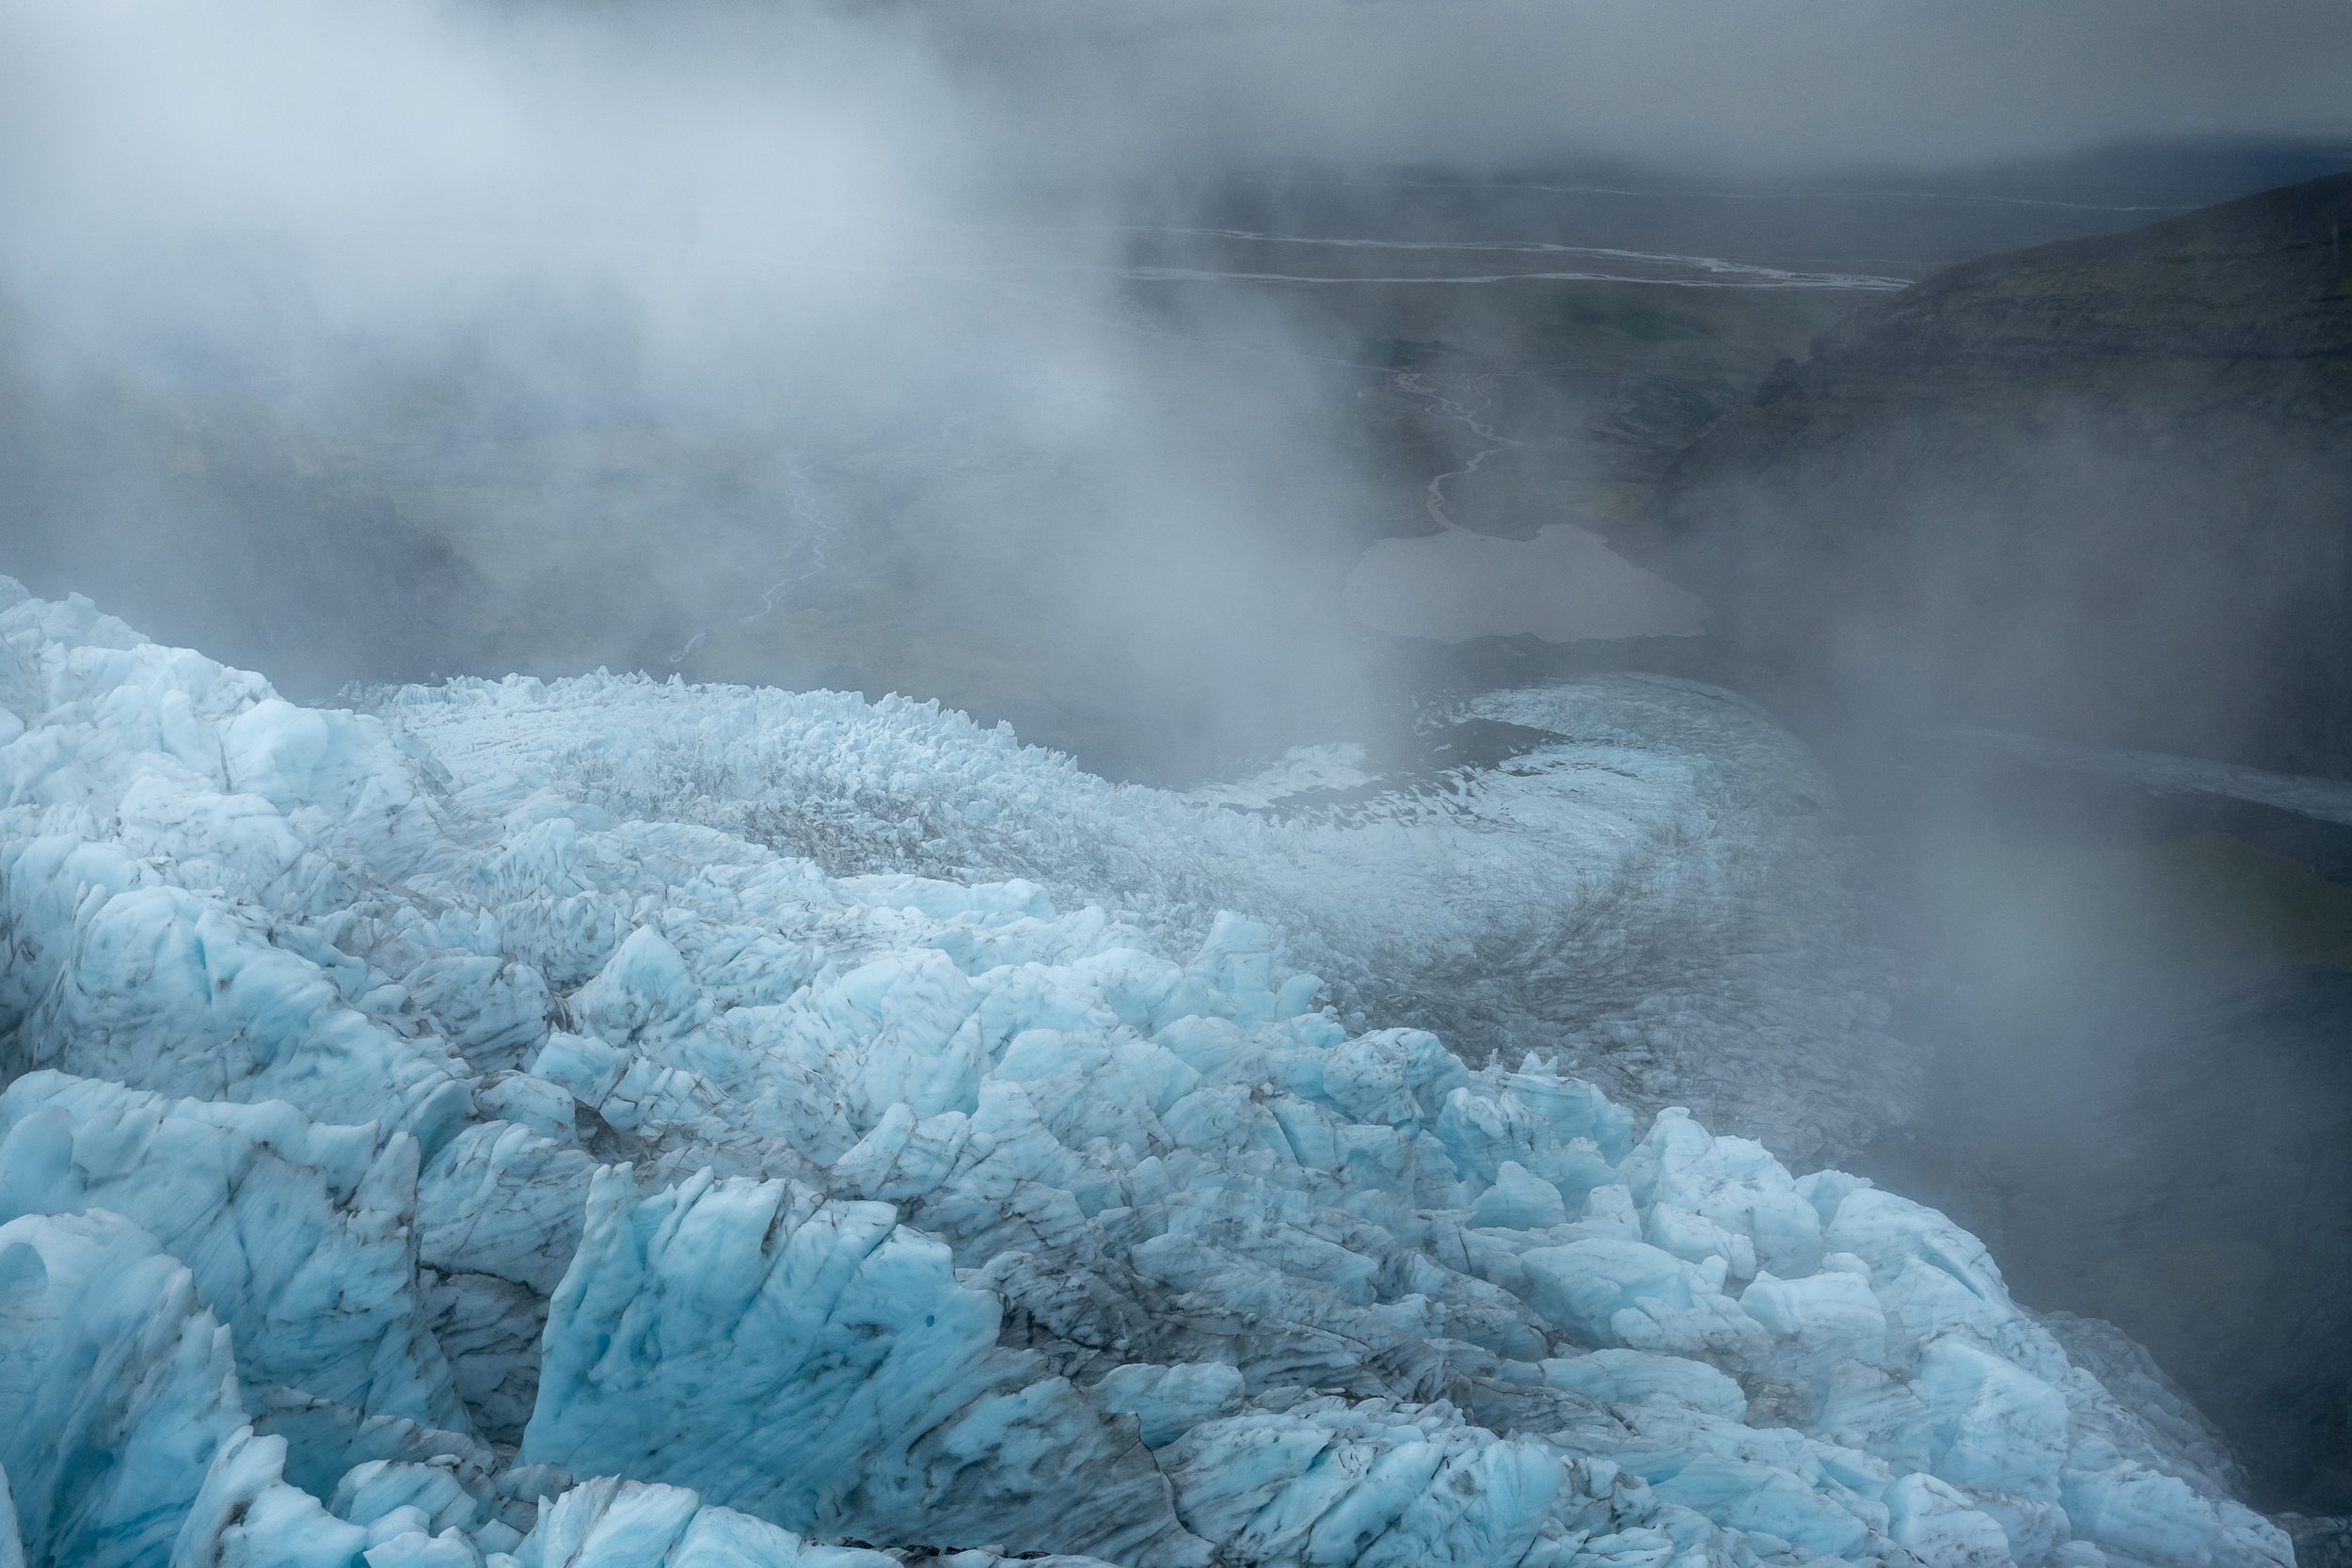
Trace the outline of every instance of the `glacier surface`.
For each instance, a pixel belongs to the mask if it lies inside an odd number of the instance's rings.
[[[258,677],[148,642],[79,598],[47,603],[0,583],[0,1567],[883,1568],[895,1563],[1563,1565],[2216,1568],[2291,1562],[2284,1536],[2232,1499],[2181,1418],[2127,1403],[2009,1295],[1985,1247],[1936,1212],[1832,1170],[1796,1176],[1762,1141],[1712,1134],[1682,1108],[1629,1105],[1545,1055],[1496,1050],[1544,1024],[1532,992],[1499,982],[1469,1005],[1491,1028],[1475,1066],[1426,1030],[1363,1016],[1403,963],[1422,986],[1492,963],[1595,964],[1630,987],[1674,924],[1736,937],[1739,879],[1793,877],[1820,809],[1760,720],[1690,687],[1625,681],[1492,698],[1488,716],[1551,736],[1494,783],[1292,815],[1107,785],[934,709],[601,678],[401,691],[356,713],[293,706]],[[1654,1093],[1747,1003],[1770,1022],[1723,1088],[1734,1101],[1811,1016],[1841,1029],[1829,1054],[1868,1083],[1842,1101],[1800,1076],[1753,1104],[1784,1145],[1815,1095],[1831,1118],[1874,1115],[1873,1021],[1788,979],[1827,929],[1692,961],[1723,1020],[1650,1017]]]
[[[1060,908],[1101,906],[1140,929],[1160,952],[1194,951],[1222,911],[1243,910],[1280,929],[1292,960],[1322,976],[1349,1023],[1428,1028],[1473,1062],[1540,1051],[1645,1111],[1680,1103],[1711,1122],[1739,1125],[1788,1159],[1836,1158],[1914,1108],[1918,1061],[1886,1033],[1892,965],[1819,766],[1759,709],[1724,692],[1659,676],[1617,675],[1480,696],[1464,703],[1423,759],[1368,764],[1359,746],[1308,748],[1251,780],[1183,793],[1105,782],[997,728],[905,699],[679,684],[601,674],[560,681],[466,681],[373,693],[373,708],[427,745],[469,798],[500,810],[548,788],[623,819],[700,823],[844,871],[1039,883]],[[1495,766],[1448,766],[1440,748],[1458,733]]]

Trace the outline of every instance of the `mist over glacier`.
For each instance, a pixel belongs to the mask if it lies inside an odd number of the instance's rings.
[[[17,0],[0,19],[0,383],[9,393],[8,566],[40,593],[87,592],[143,626],[323,697],[348,680],[640,668],[698,678],[912,691],[1082,741],[1148,710],[1176,768],[1306,738],[1324,714],[1376,710],[1397,680],[1343,603],[1346,576],[1382,527],[1399,467],[1420,460],[1422,398],[1392,384],[1420,333],[1236,285],[1238,274],[1300,272],[1199,251],[1181,231],[1239,226],[1300,240],[1426,238],[1410,182],[1512,183],[1565,159],[1583,180],[1738,213],[1758,170],[1801,190],[1833,173],[1844,205],[1894,167],[1904,190],[1936,192],[1945,168],[2175,133],[2186,121],[2220,137],[2300,134],[2330,115],[2344,22],[2335,7],[2271,0],[2221,27],[2192,4],[2035,6],[1590,7],[1284,4],[738,6],[430,5]],[[1577,274],[1724,281],[1739,222],[1645,243],[1638,222],[1615,248],[1568,259]],[[1587,454],[1523,459],[1501,518],[1534,516],[1597,475]],[[796,576],[811,516],[833,519],[828,571],[788,607],[823,627],[786,636],[768,593]],[[1518,427],[1607,418],[1607,395],[1576,379],[1537,383]],[[1883,259],[1934,219],[1910,197],[1851,243]]]
[[[1695,442],[1806,406],[1801,357],[1956,261],[2118,230],[2343,167],[2352,13],[2321,0],[0,0],[0,1568],[885,1568],[895,1563],[1472,1568],[2290,1568],[2346,1507],[2341,1053],[2352,935],[2340,784],[1949,726],[1911,667],[1873,657],[1892,727],[1726,654],[1758,531],[1700,550],[1711,574],[1641,550],[1653,504]],[[1989,755],[2023,761],[2027,805],[1958,806]],[[2333,308],[2318,233],[2284,226],[2311,321]],[[1963,639],[1962,664],[2064,676],[2069,659]],[[2217,689],[2278,688],[2257,653],[2224,651]],[[2147,907],[2194,927],[2169,948],[2134,942]],[[2131,519],[2068,518],[2100,562]],[[2183,581],[2185,555],[2140,550],[2148,581]]]

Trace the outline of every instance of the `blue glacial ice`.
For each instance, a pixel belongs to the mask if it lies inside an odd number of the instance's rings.
[[[884,1568],[897,1563],[1515,1565],[2285,1568],[2284,1536],[2232,1499],[2180,1410],[2143,1406],[2110,1345],[2083,1360],[2010,1298],[1983,1245],[1939,1214],[1848,1176],[1784,1164],[1808,1088],[1757,1087],[1809,1017],[1862,1051],[1874,1025],[1799,982],[1795,950],[1692,961],[1724,1018],[1752,1003],[1769,1019],[1743,1065],[1705,1086],[1772,1142],[1713,1133],[1639,1078],[1629,1104],[1541,1054],[1498,1051],[1543,1024],[1530,992],[1492,990],[1472,1007],[1508,1023],[1468,1063],[1433,1033],[1375,1017],[1380,965],[1421,952],[1415,983],[1523,958],[1535,935],[1578,935],[1570,955],[1633,983],[1671,932],[1737,930],[1738,839],[1783,834],[1759,875],[1791,875],[1817,810],[1755,715],[1689,687],[1622,682],[1492,699],[1497,716],[1567,738],[1454,801],[1312,819],[1107,784],[934,709],[601,678],[401,691],[358,713],[303,709],[193,653],[156,647],[83,601],[42,602],[0,583],[0,1568]],[[1661,1014],[1642,1025],[1686,1054],[1715,1023]],[[1543,904],[1533,935],[1496,917]]]

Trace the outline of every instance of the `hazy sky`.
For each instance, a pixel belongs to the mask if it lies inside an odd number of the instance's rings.
[[[2352,7],[2333,0],[939,0],[929,14],[1022,90],[1041,116],[1067,116],[1146,156],[1216,154],[1516,163],[1589,152],[1740,169],[1897,163],[1935,165],[2042,154],[2122,138],[2352,132]]]
[[[847,266],[938,219],[1003,215],[1039,187],[1116,189],[1135,179],[1302,158],[1519,167],[1574,156],[1633,158],[1707,173],[1950,165],[2059,152],[2122,138],[2326,134],[2352,139],[2352,4],[2332,0],[905,0],[726,6],[436,0],[0,0],[0,286],[48,270],[78,282],[159,231],[177,243],[243,226],[352,236],[342,285],[358,287],[377,257],[400,286],[434,277],[436,260],[412,242],[425,230],[474,247],[498,235],[567,258],[649,234],[772,261],[780,245]]]

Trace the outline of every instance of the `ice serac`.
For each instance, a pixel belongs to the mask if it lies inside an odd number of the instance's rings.
[[[321,1127],[281,1102],[254,1105],[179,1101],[49,1072],[21,1077],[0,1094],[0,1222],[21,1215],[110,1211],[137,1222],[170,1254],[190,1262],[200,1301],[233,1333],[243,1382],[253,1389],[290,1388],[346,1404],[367,1415],[393,1415],[441,1427],[462,1427],[466,1419],[420,1299],[411,1220],[415,1198],[417,1146],[405,1133],[381,1137],[374,1127]]]
[[[0,1226],[0,1562],[54,1568],[357,1568],[367,1539],[282,1479],[283,1440],[256,1436],[246,1420],[227,1331],[204,1306],[189,1271],[129,1219],[101,1212],[59,1216],[23,1216]]]
[[[386,1552],[379,1560],[361,1558],[370,1544],[367,1531],[331,1515],[317,1498],[287,1483],[282,1477],[287,1447],[281,1438],[256,1435],[250,1427],[239,1427],[221,1443],[200,1486],[185,1507],[185,1516],[173,1544],[169,1568],[349,1568],[365,1560],[369,1568],[391,1568],[403,1560]],[[454,1568],[466,1559],[447,1559]]]
[[[466,1118],[465,1068],[440,1040],[389,1012],[397,999],[320,930],[348,919],[378,879],[404,877],[451,848],[424,782],[377,721],[288,705],[257,676],[227,671],[186,651],[157,648],[78,599],[58,604],[27,599],[0,613],[0,638],[10,645],[26,731],[0,751],[0,806],[10,825],[0,853],[0,923],[12,947],[0,983],[1,1067],[13,1073],[43,1066],[173,1095],[248,1101],[284,1099],[326,1120],[362,1107],[434,1147]]]
[[[1167,1485],[1131,1423],[1109,1418],[1034,1354],[998,1348],[999,1301],[956,1282],[946,1247],[898,1226],[889,1205],[829,1200],[787,1181],[716,1180],[705,1172],[677,1188],[640,1200],[623,1169],[601,1175],[589,1201],[586,1235],[551,1307],[539,1402],[523,1444],[523,1458],[580,1471],[686,1481],[715,1500],[818,1534],[965,1545],[1002,1541],[1134,1561],[1206,1563],[1208,1550],[1177,1524]]]
[[[1939,1214],[1833,1170],[1796,1176],[1765,1142],[1714,1133],[1627,1062],[1690,1063],[1751,1002],[1772,1024],[1708,1092],[1719,1104],[1802,1035],[1798,953],[1701,977],[1687,1018],[1590,937],[1622,916],[1654,958],[1739,931],[1735,838],[1817,811],[1754,716],[1687,689],[1617,684],[1495,702],[1541,739],[1523,770],[1313,821],[1112,786],[919,705],[599,680],[409,691],[366,716],[294,708],[258,680],[0,582],[0,1459],[31,1568],[852,1568],[1063,1551],[1062,1563],[1681,1568],[2285,1568],[2285,1538],[2228,1497],[2228,1464],[2128,1355],[2020,1309],[1982,1244]],[[1521,992],[1479,989],[1481,968],[1565,964],[1619,1001],[1613,1082],[1649,1097],[1637,1112],[1543,1053],[1455,1053],[1438,1034],[1364,1015],[1389,978],[1467,988],[1446,1005],[1527,1023]],[[1535,881],[1573,891],[1534,925],[1498,932],[1489,917]],[[1777,1138],[1810,1083],[1753,1101]],[[1463,868],[1477,896],[1451,902],[1432,867]]]
[[[164,1560],[221,1443],[244,1419],[227,1334],[199,1303],[189,1272],[129,1220],[103,1213],[59,1217],[25,1216],[0,1226],[0,1468],[7,1476],[24,1555],[36,1568],[149,1568]]]

